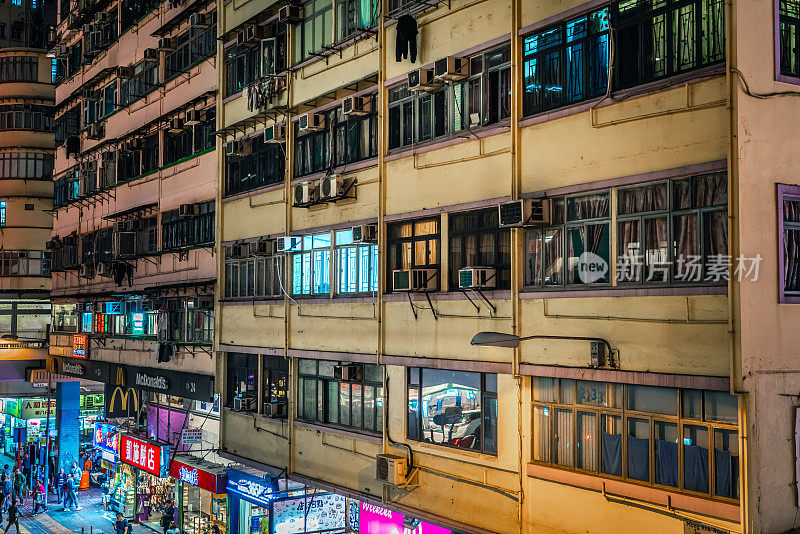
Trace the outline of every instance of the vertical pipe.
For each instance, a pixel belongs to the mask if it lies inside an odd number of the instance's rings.
[[[378,282],[376,314],[377,318],[377,351],[376,356],[378,365],[382,364],[382,357],[385,351],[385,305],[384,301],[385,285],[389,283],[386,277],[387,260],[385,220],[386,202],[386,160],[388,125],[387,117],[386,60],[386,11],[388,7],[388,0],[381,0],[378,35],[379,43],[378,100],[378,200],[378,222],[377,226],[378,244]],[[387,417],[383,417],[382,438],[382,451],[386,452],[388,448],[387,432],[389,423]],[[383,385],[384,399],[388,397],[387,382],[387,374],[384,369],[383,378]],[[384,410],[385,415],[389,413],[388,405]]]
[[[289,235],[292,227],[291,184],[293,173],[293,164],[295,155],[293,150],[295,133],[291,119],[291,112],[287,112],[285,117],[286,123],[286,139],[284,189],[283,187],[285,214],[285,235]],[[290,396],[297,385],[297,364],[289,357],[289,349],[291,341],[291,307],[288,293],[290,268],[289,263],[289,256],[285,254],[283,267],[284,285],[284,356],[289,362],[288,392]],[[297,407],[295,402],[289,402],[287,439],[288,455],[287,469],[286,476],[294,472],[294,420]],[[294,82],[297,70],[287,74],[287,106],[291,107],[294,100]],[[295,48],[294,44],[296,29],[295,25],[287,25],[287,56],[291,58]],[[294,399],[298,398],[297,391],[294,391]]]

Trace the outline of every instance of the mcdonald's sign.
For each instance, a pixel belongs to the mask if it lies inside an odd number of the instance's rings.
[[[104,392],[105,412],[106,418],[129,417],[134,416],[138,413],[139,405],[138,393],[136,389],[121,385],[106,384]]]

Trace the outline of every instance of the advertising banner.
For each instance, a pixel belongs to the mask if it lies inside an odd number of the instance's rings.
[[[94,446],[104,452],[110,453],[114,458],[118,457],[120,435],[119,430],[116,426],[104,423],[94,422],[93,441]]]
[[[169,461],[168,446],[153,444],[148,442],[128,435],[122,434],[120,440],[120,448],[119,452],[121,461],[164,479],[168,474],[166,468]]]
[[[188,464],[173,459],[171,463],[169,472],[172,477],[194,486],[196,486],[216,494],[225,492],[225,479],[224,475],[218,475]]]
[[[359,534],[452,534],[452,530],[416,520],[407,521],[404,515],[369,503],[361,502],[359,517]]]
[[[321,494],[310,494],[304,497],[275,500],[273,504],[274,534],[297,534],[305,532],[316,532],[327,531],[334,532],[340,528],[344,531],[346,524],[346,510],[345,497],[339,495],[327,493]]]

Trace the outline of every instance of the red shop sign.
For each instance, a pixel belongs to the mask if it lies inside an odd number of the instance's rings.
[[[226,482],[224,475],[217,475],[183,463],[173,459],[170,466],[169,474],[174,478],[209,491],[215,494],[224,493]]]
[[[163,478],[167,475],[165,467],[168,461],[168,446],[152,444],[146,441],[123,434],[120,439],[119,455],[122,462],[132,465],[144,471]]]

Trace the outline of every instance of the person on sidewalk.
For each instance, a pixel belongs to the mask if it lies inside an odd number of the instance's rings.
[[[63,489],[67,479],[67,476],[63,468],[61,468],[58,473],[56,477],[55,483],[57,502],[60,505],[65,497]]]
[[[16,527],[17,534],[21,533],[20,532],[19,519],[19,513],[15,498],[14,500],[13,498],[10,507],[9,505],[8,514],[8,522],[4,530],[4,533],[7,533],[12,524]]]
[[[71,499],[74,501],[76,510],[81,510],[81,506],[80,506],[78,498],[78,494],[80,483],[80,476],[76,478],[73,474],[70,483],[71,495]]]
[[[73,505],[77,506],[77,501],[73,499],[73,495],[72,486],[73,475],[70,473],[67,478],[62,489],[64,496],[64,506],[63,511],[69,510]]]
[[[169,527],[166,532],[166,534],[180,534],[180,529],[179,529],[174,521],[172,521],[169,526]]]
[[[7,511],[10,505],[12,498],[13,492],[13,488],[11,478],[11,473],[9,472],[8,474],[4,474],[2,478],[2,485],[6,498],[3,504],[2,510]]]
[[[25,486],[25,476],[18,467],[15,467],[13,477],[13,486],[14,494],[16,498],[15,500],[22,501],[25,496],[24,492]]]
[[[44,501],[45,499],[45,488],[42,480],[40,478],[36,484],[35,490],[34,501],[34,507],[32,512],[35,516],[38,513],[40,508],[43,512],[47,509]]]
[[[101,486],[103,510],[106,511],[108,510],[109,501],[110,501],[111,488],[108,480],[105,480]]]
[[[174,524],[175,514],[174,502],[169,502],[162,512],[161,525],[163,529],[164,534],[167,534],[170,524]]]
[[[131,527],[128,521],[123,517],[122,513],[118,512],[116,514],[116,521],[114,525],[115,530],[115,534],[131,534]]]

